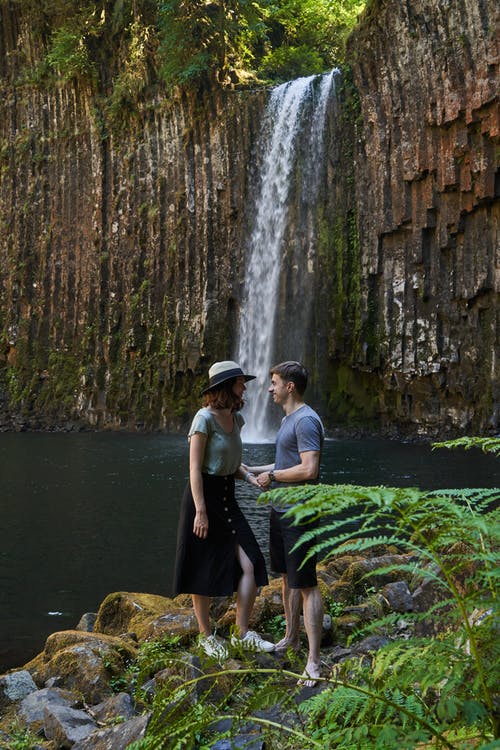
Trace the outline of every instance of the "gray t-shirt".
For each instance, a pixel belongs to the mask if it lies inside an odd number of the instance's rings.
[[[202,433],[207,435],[207,440],[203,464],[202,472],[213,475],[225,476],[234,474],[241,464],[242,452],[242,443],[240,435],[240,431],[244,423],[244,417],[238,412],[234,414],[233,430],[229,433],[225,432],[208,408],[204,407],[199,410],[194,417],[188,435],[189,439],[195,433]]]
[[[276,438],[275,469],[286,469],[301,463],[300,454],[307,451],[321,451],[324,440],[324,427],[318,414],[305,403],[304,405],[282,419]],[[308,482],[288,483],[279,482],[273,484],[273,488],[287,486],[291,486],[295,484],[316,483],[317,479]]]

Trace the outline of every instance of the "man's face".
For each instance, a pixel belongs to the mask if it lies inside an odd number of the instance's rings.
[[[285,382],[278,374],[273,374],[271,380],[271,384],[268,390],[272,396],[274,403],[281,405],[285,403],[289,395],[291,383],[289,382]]]

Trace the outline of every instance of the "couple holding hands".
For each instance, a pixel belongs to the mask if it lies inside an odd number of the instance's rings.
[[[282,591],[286,628],[284,637],[275,645],[248,628],[258,588],[268,583],[265,561],[254,535],[235,498],[235,478],[245,480],[261,490],[317,482],[324,431],[320,416],[303,401],[307,382],[307,371],[300,362],[288,361],[272,366],[269,393],[285,414],[276,437],[274,464],[259,466],[242,465],[242,444],[240,433],[244,420],[240,412],[247,381],[256,377],[244,373],[237,363],[230,361],[216,362],[209,370],[209,385],[202,391],[204,406],[195,415],[189,431],[189,480],[182,500],[179,523],[173,594],[190,593],[200,633],[200,645],[207,655],[222,659],[228,654],[224,641],[212,633],[209,612],[211,598],[237,594],[236,627],[231,643],[250,650],[263,652],[297,650],[300,644],[299,627],[301,609],[308,642],[308,657],[301,684],[312,687],[320,675],[320,646],[323,618],[323,603],[317,584],[315,558],[300,567],[308,548],[306,543],[296,552],[290,552],[304,531],[304,527],[294,527],[284,515],[287,507],[271,508],[270,523],[270,557],[272,570],[282,575]]]

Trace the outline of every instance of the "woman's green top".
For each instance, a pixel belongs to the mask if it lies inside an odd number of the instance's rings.
[[[208,408],[204,407],[199,410],[194,417],[188,435],[189,439],[195,433],[202,433],[208,436],[202,469],[203,473],[222,476],[234,474],[240,466],[242,457],[242,443],[240,435],[240,431],[244,423],[244,417],[238,412],[234,413],[233,428],[230,433],[225,432]]]

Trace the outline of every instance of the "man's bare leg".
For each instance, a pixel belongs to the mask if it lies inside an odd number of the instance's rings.
[[[302,603],[302,597],[299,589],[292,589],[288,587],[288,582],[287,575],[282,575],[282,595],[286,625],[285,635],[275,646],[275,651],[285,651],[289,648],[296,650],[300,647],[300,615]]]
[[[300,590],[303,602],[304,624],[308,640],[308,659],[303,673],[303,677],[298,684],[308,687],[312,687],[317,684],[317,680],[320,676],[320,665],[321,661],[320,650],[324,610],[322,598],[318,586]]]

